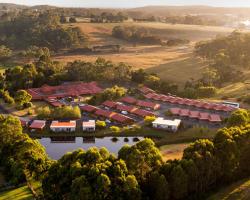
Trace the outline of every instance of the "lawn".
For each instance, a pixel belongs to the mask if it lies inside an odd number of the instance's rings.
[[[34,199],[32,194],[28,187],[29,186],[25,186],[12,190],[7,191],[0,193],[0,200],[32,200]]]
[[[250,198],[250,181],[248,178],[247,180],[243,180],[233,184],[220,190],[220,191],[215,194],[214,194],[207,199],[208,200],[249,200]]]

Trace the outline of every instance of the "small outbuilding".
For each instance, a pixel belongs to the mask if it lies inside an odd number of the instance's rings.
[[[82,123],[82,127],[84,132],[94,132],[96,127],[95,120],[91,120],[87,121],[83,121]]]
[[[34,120],[29,127],[30,129],[35,130],[43,130],[46,125],[46,121],[44,120]]]
[[[76,130],[76,121],[61,122],[57,121],[52,121],[51,125],[50,126],[51,131],[56,132],[75,132]]]
[[[181,123],[181,120],[177,119],[173,120],[167,120],[163,118],[160,117],[158,118],[154,121],[152,122],[153,128],[166,130],[169,131],[176,132],[178,129]]]

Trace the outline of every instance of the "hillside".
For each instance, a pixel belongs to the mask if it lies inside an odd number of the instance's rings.
[[[207,200],[219,200],[217,199],[224,200],[249,200],[250,198],[250,180],[248,179],[246,180],[240,181],[234,184],[230,185],[230,186],[223,189],[217,193],[209,197]]]
[[[202,6],[197,5],[195,6],[149,6],[137,8],[130,9],[127,11],[132,13],[141,12],[145,14],[146,15],[151,15],[166,16],[166,14],[173,15],[188,15],[195,14],[210,15],[214,14],[219,15],[226,15],[230,13],[230,14],[239,15],[250,16],[249,14],[250,8],[226,8],[222,7]]]

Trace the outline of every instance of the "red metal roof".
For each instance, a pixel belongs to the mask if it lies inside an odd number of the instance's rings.
[[[110,118],[115,114],[117,113],[115,113],[110,111],[99,109],[95,112],[95,115],[101,116],[106,118]]]
[[[174,115],[179,115],[181,109],[179,108],[170,108],[169,111]]]
[[[131,112],[135,109],[137,108],[133,106],[121,105],[117,105],[116,109],[122,111],[123,111]]]
[[[83,82],[69,82],[61,85],[55,86],[43,85],[42,87],[38,88],[32,88],[27,90],[27,92],[31,95],[33,100],[41,100],[46,98],[50,96],[53,96],[59,98],[71,96],[87,95],[96,94],[102,92],[102,89],[98,86],[96,82],[85,83]]]
[[[216,114],[211,114],[209,117],[209,121],[212,122],[221,122],[222,121],[220,116]]]
[[[149,88],[144,86],[144,87],[138,89],[143,93],[145,94],[149,93],[153,93],[155,91]]]
[[[209,116],[210,114],[209,113],[201,112],[199,115],[199,119],[202,120],[209,120]]]
[[[85,106],[80,106],[80,108],[82,111],[89,112],[94,112],[100,108],[97,108],[97,107],[90,105],[83,105]]]
[[[51,128],[66,127],[72,127],[70,128],[75,127],[76,127],[76,121],[61,122],[57,121],[52,121],[51,125],[50,126]]]
[[[158,104],[151,102],[144,101],[138,100],[136,105],[142,107],[150,108],[156,110],[160,108],[160,104]]]
[[[145,98],[149,99],[153,99],[157,96],[159,96],[155,93],[149,93],[145,95],[144,94]]]
[[[191,114],[189,112],[191,111],[188,109],[181,109],[179,113],[180,116],[187,117]]]
[[[125,103],[134,104],[138,101],[135,99],[135,98],[127,96],[128,97],[124,97],[119,100],[120,101]]]
[[[151,116],[155,116],[155,114],[151,112],[141,109],[136,109],[131,112],[132,113],[141,117]]]
[[[102,105],[103,105],[110,108],[115,108],[117,105],[117,103],[112,101],[106,100],[108,101],[103,102]]]
[[[194,104],[195,107],[200,108],[204,108],[205,103],[206,102],[198,101]]]
[[[29,127],[29,128],[34,129],[43,129],[45,127],[46,123],[46,121],[42,120],[34,120]]]
[[[135,121],[133,119],[123,115],[117,113],[113,115],[112,114],[111,119],[120,123],[132,123]]]
[[[190,111],[189,116],[191,118],[195,119],[199,119],[200,112],[198,111]]]

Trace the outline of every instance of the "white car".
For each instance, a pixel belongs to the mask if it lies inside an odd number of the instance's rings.
[[[127,115],[129,113],[126,111],[121,111],[122,114]]]

